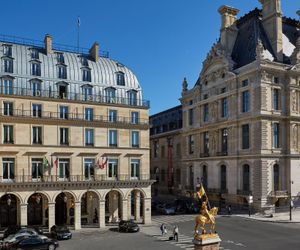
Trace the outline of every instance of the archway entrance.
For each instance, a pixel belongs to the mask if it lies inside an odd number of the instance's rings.
[[[86,191],[88,192],[84,193],[81,199],[81,225],[87,227],[98,227],[99,225],[99,198],[97,194],[95,192],[91,191]]]
[[[106,195],[105,200],[105,219],[106,223],[114,223],[119,222],[122,217],[122,195],[117,191],[116,190],[112,190]]]
[[[31,195],[28,200],[28,208],[27,212],[28,216],[28,225],[46,225],[48,216],[46,208],[48,207],[48,200],[46,196],[40,193],[36,193],[32,195]]]
[[[56,197],[55,202],[55,224],[58,225],[74,225],[74,217],[75,213],[74,208],[75,204],[74,202],[74,198],[70,193],[66,192],[62,192]]]
[[[18,212],[19,204],[20,204],[19,200],[15,195],[11,194],[7,194],[3,196],[2,196],[0,200],[0,227],[7,227],[13,225],[17,225],[18,223]]]
[[[144,218],[144,212],[143,214],[144,208],[144,197],[143,193],[139,190],[133,190],[130,194],[130,199],[128,200],[132,201],[130,203],[131,205],[130,209],[131,213],[130,214],[131,219],[133,219],[137,222],[141,222]]]

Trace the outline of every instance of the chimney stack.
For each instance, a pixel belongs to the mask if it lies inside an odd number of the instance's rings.
[[[237,34],[237,29],[236,25],[237,15],[239,12],[239,10],[235,8],[228,6],[222,5],[218,10],[221,16],[221,43],[223,48],[225,48],[228,53],[231,54]]]
[[[48,34],[46,34],[44,40],[45,47],[46,53],[47,55],[52,53],[52,36]]]
[[[282,62],[283,60],[283,40],[282,21],[282,17],[281,0],[259,0],[261,3],[263,8],[262,11],[263,18],[262,19],[263,25],[277,59],[277,61]]]
[[[97,61],[98,63],[99,55],[99,44],[96,42],[95,42],[92,47],[91,47],[89,51],[90,55],[96,63]]]

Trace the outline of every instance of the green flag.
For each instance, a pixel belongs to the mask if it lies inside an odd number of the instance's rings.
[[[46,157],[44,157],[43,160],[43,167],[45,171],[49,166],[49,163]]]

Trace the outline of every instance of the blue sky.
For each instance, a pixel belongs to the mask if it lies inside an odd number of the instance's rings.
[[[145,99],[149,99],[151,103],[150,115],[156,113],[179,104],[182,79],[187,76],[190,87],[194,85],[200,72],[202,63],[211,46],[219,36],[220,18],[217,8],[224,4],[240,9],[239,17],[256,7],[261,7],[259,0],[150,0],[74,0],[70,1],[56,0],[10,0],[1,2],[1,13],[0,18],[2,34],[12,35],[41,40],[47,32],[53,36],[54,42],[76,46],[77,40],[76,22],[78,14],[81,18],[80,41],[80,46],[89,48],[94,41],[99,41],[101,49],[110,51],[110,56],[126,65],[135,72],[143,89]],[[296,18],[296,10],[300,10],[300,0],[282,0],[282,6],[284,15]]]

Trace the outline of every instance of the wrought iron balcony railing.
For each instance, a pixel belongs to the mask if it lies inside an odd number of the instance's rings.
[[[11,117],[9,116],[16,117],[24,117],[38,119],[55,119],[66,120],[77,121],[94,122],[117,123],[121,124],[144,125],[148,125],[150,120],[144,119],[140,119],[129,117],[116,116],[116,117],[109,116],[95,115],[91,115],[93,116],[83,114],[71,113],[63,113],[57,112],[29,110],[11,109],[10,110],[6,109],[0,109],[0,116]]]
[[[5,178],[2,176],[0,176],[0,182],[8,184],[13,183],[22,183],[43,182],[91,182],[112,181],[131,181],[150,180],[150,174],[135,176],[137,177],[133,177],[129,175],[120,175],[112,177],[110,177],[106,175],[95,175],[87,177],[87,176],[82,175],[78,175],[60,176],[55,174],[53,175],[46,175],[33,177],[32,175],[24,175],[16,176],[13,178]]]
[[[32,89],[13,87],[14,88],[8,87],[10,88],[1,88],[0,95],[17,96],[27,96],[33,98],[41,98],[67,100],[85,102],[90,102],[108,104],[115,104],[131,106],[135,107],[139,107],[150,108],[150,101],[142,99],[134,98],[128,98],[117,96],[114,97],[110,96],[100,95],[86,94],[70,92],[62,94],[58,92],[50,90],[43,90],[33,91]]]

